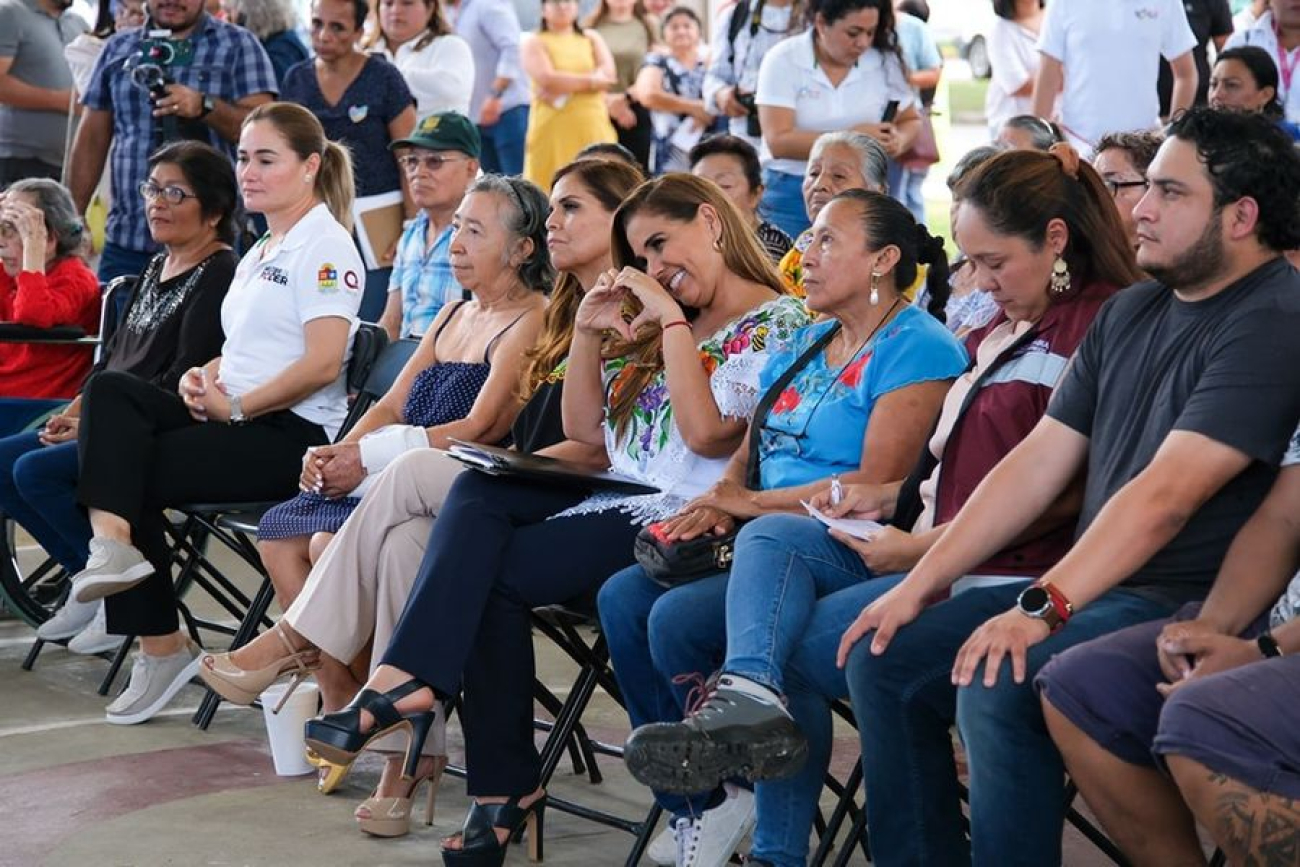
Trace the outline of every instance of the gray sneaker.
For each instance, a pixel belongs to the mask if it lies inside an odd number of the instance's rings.
[[[86,568],[73,577],[73,589],[72,596],[77,602],[88,603],[131,588],[153,574],[154,568],[137,548],[110,539],[92,538],[89,544],[90,553]]]
[[[90,625],[96,616],[96,609],[102,606],[96,603],[80,603],[70,596],[64,605],[51,617],[39,626],[35,632],[42,641],[53,642],[67,640],[77,635]]]
[[[104,602],[90,603],[97,607],[91,623],[68,642],[67,648],[74,653],[92,655],[116,650],[125,640],[124,636],[110,634],[107,630]]]
[[[753,693],[752,684],[740,683],[730,675],[720,677],[716,691],[682,723],[658,723],[641,726],[632,733],[625,746],[624,761],[633,777],[652,789],[665,792],[688,793],[712,790],[724,780],[740,777],[756,780],[788,777],[799,771],[807,757],[807,740],[778,700],[764,700]]]
[[[201,657],[197,646],[187,639],[186,647],[174,654],[163,657],[150,656],[140,652],[136,654],[129,683],[125,691],[106,708],[106,722],[119,725],[131,725],[144,722],[156,715],[182,687],[197,675]]]

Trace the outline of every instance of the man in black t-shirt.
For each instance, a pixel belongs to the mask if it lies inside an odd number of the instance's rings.
[[[845,635],[839,652],[861,726],[868,801],[886,792],[887,807],[869,811],[876,862],[1046,866],[1060,863],[1064,767],[1047,729],[1031,679],[1055,653],[1122,627],[1167,616],[1183,602],[1205,597],[1232,538],[1266,495],[1300,411],[1300,278],[1279,253],[1300,245],[1300,158],[1285,136],[1261,117],[1194,109],[1176,120],[1147,174],[1152,186],[1134,211],[1139,241],[1138,264],[1156,279],[1123,290],[1104,307],[1072,361],[1043,421],[989,474],[937,543],[902,583],[864,610]],[[1068,491],[1081,473],[1085,483],[1075,546],[1056,566],[1030,586],[994,579],[926,608],[962,576],[1016,538]],[[955,718],[965,745],[970,771],[971,843],[965,842],[948,728]]]

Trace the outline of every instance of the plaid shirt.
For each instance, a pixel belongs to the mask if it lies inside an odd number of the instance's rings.
[[[156,247],[148,232],[143,201],[135,190],[147,177],[147,162],[154,140],[151,102],[146,91],[134,84],[124,66],[136,59],[145,33],[142,27],[111,37],[97,62],[82,103],[89,108],[113,113],[113,132],[109,157],[113,195],[107,228],[107,240],[133,251],[153,251]],[[231,103],[256,93],[276,93],[278,89],[273,68],[259,41],[247,30],[221,22],[204,14],[192,33],[193,55],[191,64],[171,66],[168,72],[176,83]],[[234,157],[234,146],[220,137],[211,127],[200,122],[192,125],[202,130],[207,142]]]
[[[426,237],[429,226],[429,216],[422,211],[408,225],[401,236],[395,258],[389,286],[389,292],[401,292],[403,314],[401,331],[403,336],[421,336],[426,333],[442,307],[449,303],[467,298],[467,294],[456,280],[449,261],[449,251],[453,228],[449,224],[426,251]]]

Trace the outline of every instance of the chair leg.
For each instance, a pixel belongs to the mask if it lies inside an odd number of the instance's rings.
[[[641,860],[651,840],[655,829],[663,812],[662,808],[656,802],[651,808],[646,817],[640,825],[632,848],[625,863],[625,867],[636,867]]]
[[[230,647],[234,650],[249,642],[257,633],[260,622],[268,610],[274,598],[274,587],[269,578],[264,578],[258,592],[252,601],[248,610],[233,638]],[[207,688],[200,705],[192,718],[192,723],[205,731],[208,728],[222,700],[216,692]]]
[[[126,636],[114,654],[109,667],[97,690],[98,694],[102,696],[108,695],[117,676],[128,655],[136,636]]]
[[[21,665],[22,671],[31,671],[46,642],[42,639],[36,638],[33,642]]]

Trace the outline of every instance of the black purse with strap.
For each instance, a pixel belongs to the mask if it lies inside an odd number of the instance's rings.
[[[644,527],[634,540],[634,558],[656,584],[668,588],[689,583],[713,573],[729,570],[734,554],[735,541],[739,531],[739,526],[724,534],[705,534],[689,540],[667,540],[664,536],[661,522]],[[746,489],[759,490],[761,483],[759,468],[762,427],[773,406],[797,374],[830,343],[842,326],[837,322],[802,353],[762,396],[750,423],[745,482]]]

